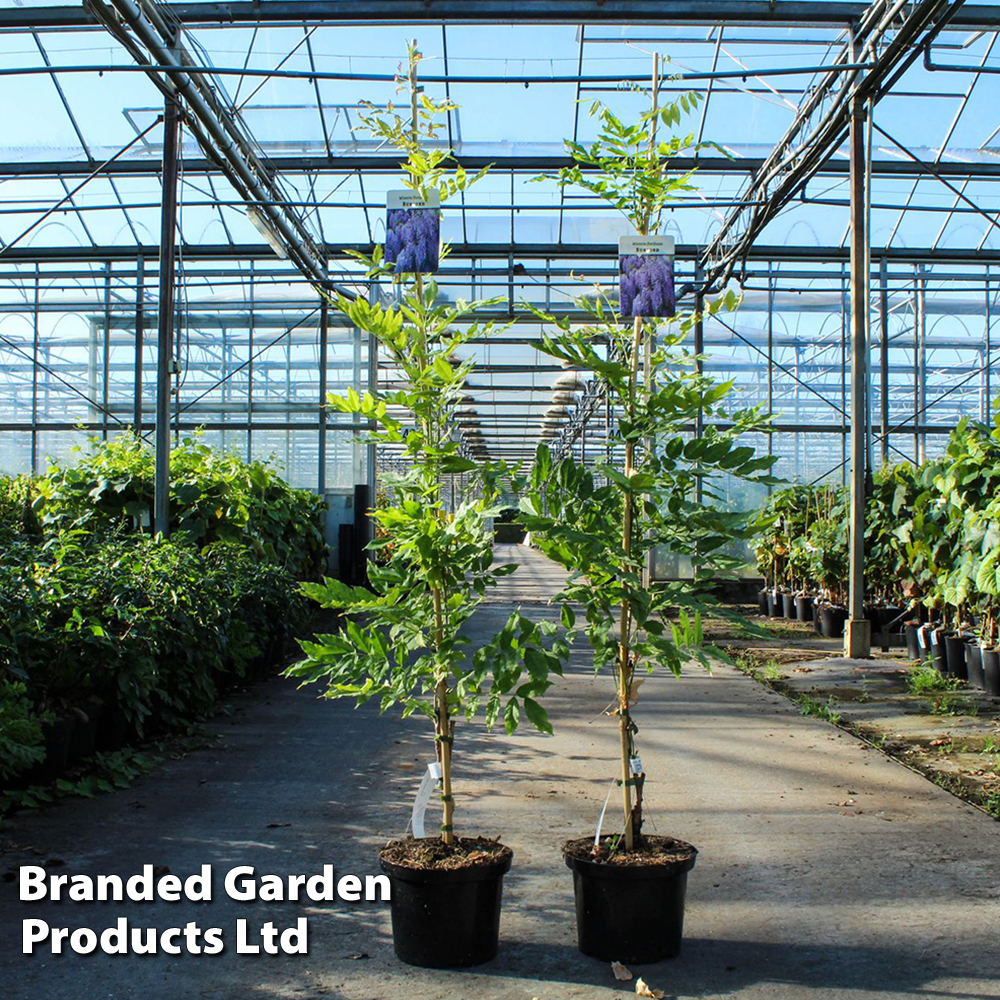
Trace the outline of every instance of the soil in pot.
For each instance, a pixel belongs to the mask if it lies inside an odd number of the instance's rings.
[[[393,841],[380,851],[381,866],[391,883],[391,913],[394,947],[397,957],[406,964],[432,968],[468,967],[485,963],[497,955],[503,876],[510,868],[513,854],[510,848],[488,838],[457,838],[455,845],[446,845],[439,837]]]
[[[921,658],[921,653],[919,633],[920,623],[917,621],[910,621],[905,624],[904,629],[908,655],[911,660],[917,660]]]
[[[967,675],[970,686],[980,690],[984,688],[984,678],[982,652],[978,640],[970,639],[966,645],[965,654]]]
[[[805,623],[811,623],[813,620],[813,598],[808,595],[801,595],[795,598],[796,617],[798,621]]]
[[[838,638],[843,636],[844,628],[848,615],[847,608],[831,605],[825,605],[821,612],[821,634],[827,638]]]
[[[967,680],[967,673],[965,657],[966,635],[947,635],[944,640],[948,672],[963,680]]]
[[[768,592],[765,588],[758,592],[758,597],[757,601],[759,614],[763,616],[767,616],[769,612],[768,599]]]
[[[783,609],[784,617],[787,619],[795,620],[797,615],[796,608],[796,599],[794,593],[787,592],[782,595]]]
[[[681,949],[687,874],[695,865],[697,851],[692,845],[669,837],[649,836],[641,838],[642,850],[609,854],[608,847],[618,838],[609,835],[601,838],[601,847],[595,850],[592,837],[567,842],[563,849],[566,864],[573,872],[579,949],[584,954],[606,961],[629,963],[651,963],[676,956]]]
[[[994,697],[1000,697],[1000,652],[996,649],[982,649],[982,658],[984,678],[984,688],[986,693]]]

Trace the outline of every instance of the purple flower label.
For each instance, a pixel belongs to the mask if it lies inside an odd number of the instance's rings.
[[[394,266],[395,273],[408,274],[427,274],[435,272],[439,265],[440,219],[438,209],[433,207],[418,207],[414,208],[391,208],[387,210],[387,219],[384,261]]]
[[[644,318],[671,317],[675,314],[674,262],[672,256],[659,254],[639,255],[624,254],[619,257],[620,275],[620,315],[624,318]]]

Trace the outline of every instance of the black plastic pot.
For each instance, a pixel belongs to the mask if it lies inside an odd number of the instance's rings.
[[[66,715],[42,724],[41,729],[45,755],[42,761],[31,769],[28,775],[29,784],[48,783],[61,776],[68,767],[70,746],[77,719],[75,715]]]
[[[942,674],[948,674],[947,652],[945,643],[946,635],[943,629],[935,628],[931,633],[931,657],[933,666]]]
[[[100,721],[104,708],[102,703],[95,701],[88,701],[83,707],[76,711],[77,721],[71,737],[68,755],[69,763],[74,763],[89,757],[94,753]]]
[[[796,599],[794,593],[787,592],[782,595],[784,617],[787,619],[795,620],[797,615],[796,610]]]
[[[503,876],[511,867],[510,855],[495,864],[452,870],[424,870],[405,867],[380,859],[382,869],[390,879],[391,895],[390,903],[394,948],[397,957],[406,964],[431,968],[453,968],[480,965],[497,955]]]
[[[909,658],[913,660],[917,660],[921,658],[921,653],[919,635],[920,624],[916,621],[910,621],[905,624],[904,629],[907,649]]]
[[[134,730],[123,710],[115,704],[107,704],[104,708],[96,733],[95,746],[96,750],[118,750],[128,742]]]
[[[1000,652],[996,649],[982,649],[982,657],[984,680],[984,688],[986,693],[994,697],[1000,697]]]
[[[947,635],[944,640],[946,655],[947,671],[962,680],[968,679],[965,656],[966,637],[962,635]]]
[[[904,609],[895,605],[888,605],[881,608],[880,627],[884,629],[888,628],[892,634],[898,634],[903,632],[904,628],[901,618]]]
[[[687,874],[694,866],[697,855],[671,865],[609,865],[566,854],[564,860],[573,873],[579,949],[583,954],[607,961],[642,964],[651,963],[676,956],[681,949]]]
[[[814,601],[813,610],[813,622],[814,630],[817,635],[822,635],[822,611],[825,606],[827,606]]]
[[[758,611],[763,616],[767,616],[769,612],[768,597],[768,592],[765,588],[758,592]]]
[[[821,612],[821,634],[827,638],[838,638],[843,636],[844,627],[848,617],[847,609],[839,606],[831,605],[825,605]]]
[[[806,595],[799,595],[795,600],[796,617],[799,622],[810,623],[813,621],[813,597]]]
[[[966,645],[965,652],[967,677],[971,688],[983,689],[985,685],[981,647],[977,639],[970,639]]]
[[[781,616],[783,609],[783,603],[781,600],[781,595],[772,590],[767,591],[767,613],[769,617],[776,618]]]
[[[929,661],[931,657],[932,645],[932,637],[933,626],[928,623],[923,623],[917,631],[920,650],[920,658]]]

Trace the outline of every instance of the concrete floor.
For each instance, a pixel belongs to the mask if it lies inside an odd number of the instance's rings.
[[[633,970],[668,996],[796,1000],[1000,997],[1000,825],[839,730],[800,715],[788,701],[727,668],[708,676],[698,668],[679,680],[654,675],[643,686],[637,712],[651,826],[695,843],[702,852],[689,884],[685,951],[672,962]],[[607,677],[594,678],[581,648],[569,674],[547,699],[557,735],[485,736],[480,726],[461,725],[457,745],[457,821],[464,832],[500,835],[516,852],[506,889],[500,956],[490,965],[467,972],[434,972],[401,966],[392,956],[387,904],[259,905],[220,900],[206,904],[20,904],[13,884],[0,883],[0,995],[6,1000],[158,1000],[341,997],[347,1000],[553,1000],[634,996],[634,983],[616,983],[607,964],[584,958],[575,949],[570,876],[558,851],[563,840],[591,832],[614,775],[615,728],[601,713],[611,694]],[[3,867],[57,856],[62,873],[133,873],[144,863],[164,864],[183,876],[210,862],[219,872],[240,863],[283,874],[312,872],[332,860],[341,872],[374,873],[378,845],[404,832],[413,792],[433,747],[423,723],[323,701],[276,679],[235,700],[231,714],[214,720],[220,747],[193,752],[114,794],[15,817],[4,826]],[[310,916],[310,955],[303,957],[60,957],[19,955],[20,920],[35,915],[61,925],[104,927],[122,914],[138,925],[165,927],[194,920],[231,931],[237,917],[290,923],[300,912]],[[522,549],[538,592],[551,570],[537,554]],[[478,624],[487,630],[507,614],[501,603],[481,610]]]

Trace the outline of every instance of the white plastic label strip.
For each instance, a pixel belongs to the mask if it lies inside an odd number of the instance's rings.
[[[412,809],[411,820],[412,833],[415,838],[425,838],[424,818],[427,808],[434,790],[441,777],[441,771],[440,764],[436,761],[429,764],[418,788]]]
[[[603,821],[612,792],[618,784],[615,779],[611,784],[598,820],[595,833],[594,844],[595,848],[600,847],[600,838]]]
[[[634,776],[638,776],[643,773],[643,768],[641,758],[637,755],[630,759],[631,772]]]

